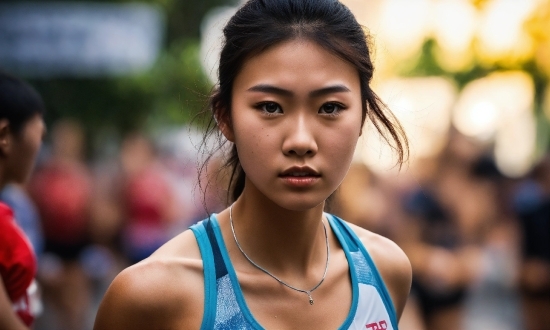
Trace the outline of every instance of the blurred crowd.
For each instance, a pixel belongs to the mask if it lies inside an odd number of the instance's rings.
[[[487,146],[452,131],[446,148],[438,156],[404,165],[398,175],[378,175],[361,163],[354,163],[341,187],[335,194],[330,206],[332,212],[351,222],[393,239],[405,250],[413,266],[414,280],[411,295],[400,324],[402,330],[550,329],[550,156],[543,158],[526,177],[510,179],[500,174]],[[71,120],[60,120],[50,128],[49,139],[43,148],[33,175],[27,187],[10,185],[2,191],[0,198],[13,208],[17,220],[29,237],[37,253],[39,265],[38,276],[42,298],[42,313],[36,322],[35,329],[91,329],[99,301],[114,276],[124,268],[147,257],[162,244],[211,212],[217,212],[224,207],[223,175],[218,174],[217,159],[201,172],[202,184],[198,184],[199,155],[192,140],[193,130],[185,129],[169,136],[153,137],[137,132],[129,134],[115,144],[115,151],[91,160],[85,156],[85,135],[79,123]]]
[[[547,156],[525,177],[512,179],[502,175],[493,161],[491,147],[455,132],[451,132],[446,148],[438,155],[429,159],[421,159],[403,167],[398,175],[379,176],[361,164],[354,164],[336,196],[335,212],[347,220],[390,238],[400,245],[409,257],[413,270],[413,285],[410,298],[400,323],[400,330],[511,329],[541,330],[550,328],[550,160]]]
[[[12,207],[18,223],[27,234],[36,252],[39,266],[37,275],[42,297],[42,312],[33,329],[56,330],[91,329],[99,302],[111,281],[122,269],[147,257],[164,243],[210,212],[220,210],[222,199],[201,193],[203,189],[197,184],[198,162],[196,151],[191,140],[192,130],[183,128],[176,134],[179,144],[173,144],[174,134],[168,134],[156,139],[138,132],[128,134],[119,143],[113,142],[116,152],[90,161],[86,156],[86,136],[79,122],[67,119],[58,121],[51,127],[38,159],[36,167],[26,187],[10,184],[1,192],[0,199]],[[203,175],[208,176],[212,168],[204,168]]]

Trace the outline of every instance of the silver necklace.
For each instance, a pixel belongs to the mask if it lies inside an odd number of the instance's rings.
[[[230,222],[231,228],[235,242],[237,246],[245,258],[254,266],[276,280],[280,283],[289,288],[293,290],[307,294],[309,301],[310,305],[314,305],[314,301],[311,295],[311,293],[315,290],[322,284],[325,279],[327,274],[330,256],[328,239],[327,230],[325,225],[323,221],[322,221],[325,237],[327,254],[326,263],[325,269],[322,278],[319,283],[309,290],[305,290],[297,288],[283,281],[259,265],[252,260],[244,251],[238,241],[236,235],[233,223],[232,211],[233,205],[232,203],[229,210],[230,214]]]

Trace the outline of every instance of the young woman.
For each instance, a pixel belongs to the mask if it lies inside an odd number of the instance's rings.
[[[94,329],[396,329],[411,284],[411,267],[402,250],[389,240],[345,222],[323,211],[327,199],[336,190],[346,174],[365,120],[373,120],[379,130],[389,132],[402,160],[406,141],[398,125],[394,125],[369,85],[373,72],[364,32],[347,7],[334,0],[251,0],[240,8],[224,28],[225,42],[221,54],[219,70],[219,84],[211,100],[211,109],[219,130],[233,146],[227,164],[234,171],[229,184],[234,202],[229,208],[204,220],[167,243],[146,260],[125,270],[113,281],[99,309]]]
[[[21,184],[25,183],[31,171],[45,131],[43,120],[44,106],[40,97],[29,85],[18,79],[4,73],[0,72],[0,191],[7,183],[14,183]],[[27,329],[33,322],[36,311],[36,297],[32,294],[36,288],[34,281],[36,266],[35,255],[28,239],[15,222],[12,210],[5,203],[0,203],[0,329],[16,330],[21,329]]]

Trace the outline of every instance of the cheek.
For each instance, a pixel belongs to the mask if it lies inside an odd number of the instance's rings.
[[[352,160],[361,131],[359,127],[359,122],[341,127],[337,130],[335,130],[328,134],[323,135],[323,148],[325,151],[325,159],[329,162],[331,162],[331,169],[333,167],[334,179],[341,183],[348,170]]]
[[[24,144],[21,148],[20,159],[21,167],[21,171],[25,172],[23,175],[27,176],[32,169],[38,153],[40,148],[42,139],[40,135],[32,135],[27,138]]]
[[[234,127],[235,143],[238,153],[241,165],[247,174],[251,171],[262,172],[261,168],[263,168],[262,164],[269,162],[277,155],[276,140],[273,133],[269,128],[255,122],[249,118],[248,120],[244,120]]]
[[[26,144],[27,156],[31,162],[33,162],[40,148],[42,139],[40,135],[36,134],[34,134],[27,142]]]

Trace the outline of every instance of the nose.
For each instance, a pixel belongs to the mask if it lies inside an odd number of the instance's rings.
[[[315,128],[313,122],[307,120],[304,115],[293,118],[289,118],[289,124],[288,124],[286,137],[283,143],[282,149],[284,154],[288,156],[314,156],[317,152],[318,148],[314,132]]]

